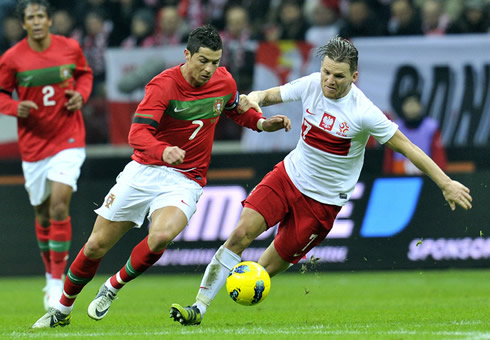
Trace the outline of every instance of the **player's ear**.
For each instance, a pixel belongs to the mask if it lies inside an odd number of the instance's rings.
[[[187,49],[185,49],[184,52],[185,58],[187,62],[189,62],[191,57],[191,52]]]
[[[359,73],[358,71],[355,71],[353,75],[352,81],[355,83],[357,81]]]

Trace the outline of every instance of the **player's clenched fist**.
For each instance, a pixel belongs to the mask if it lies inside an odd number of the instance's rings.
[[[28,100],[25,101],[21,101],[18,106],[17,109],[17,114],[19,118],[26,118],[29,116],[31,108],[37,110],[38,108],[37,104],[32,101]]]
[[[176,146],[168,146],[170,147],[166,147],[162,155],[162,159],[167,163],[173,165],[177,165],[183,163],[185,155],[185,151]]]

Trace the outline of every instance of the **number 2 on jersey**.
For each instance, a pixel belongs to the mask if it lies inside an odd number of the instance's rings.
[[[51,100],[51,97],[53,97],[55,93],[55,91],[53,87],[49,85],[42,88],[43,98],[43,105],[46,106],[53,106],[57,103],[53,100]]]

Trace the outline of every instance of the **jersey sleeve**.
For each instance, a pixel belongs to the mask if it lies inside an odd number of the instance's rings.
[[[9,53],[7,51],[0,59],[0,113],[7,115],[13,116],[17,117],[17,108],[20,103],[12,98],[12,94],[16,87],[16,73],[13,67],[9,66],[8,57]]]
[[[137,108],[129,134],[129,145],[135,149],[155,159],[162,160],[163,151],[169,144],[160,141],[154,136],[159,126],[162,116],[168,105],[168,101],[162,88],[151,81],[145,88],[145,96]]]
[[[368,110],[364,117],[363,122],[364,127],[368,132],[371,135],[381,144],[384,144],[394,135],[398,128],[397,124],[387,118],[385,114],[378,108],[376,106],[372,105]]]
[[[81,94],[85,103],[87,102],[91,93],[93,84],[93,73],[87,61],[79,44],[75,40],[75,47],[77,51],[78,56],[74,73],[75,82],[75,90]]]
[[[266,119],[261,113],[253,109],[250,109],[243,114],[239,114],[236,110],[229,111],[225,111],[225,113],[229,118],[233,120],[238,124],[244,127],[246,127],[255,131],[259,131],[257,127],[257,122],[262,118]]]
[[[283,102],[300,101],[306,89],[309,87],[311,74],[310,76],[306,76],[295,80],[280,86],[280,91],[281,97]]]
[[[266,119],[262,114],[253,109],[250,109],[241,115],[237,111],[239,100],[240,95],[237,89],[236,83],[231,74],[227,72],[229,82],[228,86],[230,86],[234,92],[234,96],[231,96],[230,100],[225,104],[224,113],[231,119],[241,126],[249,128],[256,131],[260,131],[257,127],[257,122],[262,118]]]

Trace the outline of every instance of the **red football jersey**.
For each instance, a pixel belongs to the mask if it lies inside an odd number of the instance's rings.
[[[81,111],[70,112],[64,106],[68,99],[64,90],[77,90],[86,102],[92,89],[93,76],[92,71],[88,65],[80,46],[76,40],[57,35],[51,34],[51,44],[47,49],[41,52],[36,52],[28,46],[27,37],[5,52],[0,59],[0,113],[17,117],[17,109],[20,100],[30,100],[36,103],[40,109],[31,111],[27,118],[18,118],[18,132],[20,152],[23,160],[30,162],[38,161],[54,155],[60,151],[65,149],[85,146],[85,128]],[[19,101],[11,99],[11,95],[14,90],[18,93]]]
[[[239,97],[236,84],[230,73],[223,67],[219,67],[207,83],[199,87],[193,87],[182,76],[180,65],[164,71],[158,75],[146,86],[144,98],[137,108],[129,135],[129,143],[134,149],[133,159],[142,164],[165,165],[181,170],[186,176],[194,180],[204,187],[206,183],[206,175],[209,165],[216,125],[222,112],[242,126],[257,130],[257,121],[264,116],[254,110],[250,110],[240,116],[235,109],[238,103]],[[169,165],[162,160],[163,151],[168,146],[177,146],[186,152],[184,162],[179,165]]]

